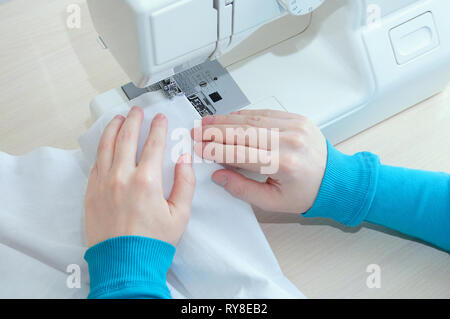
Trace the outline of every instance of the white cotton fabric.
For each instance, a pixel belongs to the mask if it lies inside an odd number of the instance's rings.
[[[104,127],[117,114],[127,115],[132,103],[118,106],[102,116],[80,139],[81,150],[67,151],[50,148],[42,148],[24,156],[14,157],[0,152],[0,298],[85,298],[89,291],[88,267],[83,258],[86,247],[84,228],[84,196],[89,171],[95,160],[97,146]],[[285,278],[249,205],[232,197],[220,187],[211,182],[210,175],[221,166],[216,164],[194,163],[197,185],[192,207],[191,220],[178,246],[174,261],[168,276],[168,285],[174,298],[303,298],[302,293]],[[178,97],[171,100],[163,99],[155,93],[148,93],[131,102],[145,108],[145,117],[140,140],[140,150],[147,135],[152,117],[159,112],[165,113],[169,120],[169,133],[163,171],[163,184],[166,197],[171,190],[175,163],[171,158],[190,149],[191,143],[188,131],[200,117],[185,97]],[[77,266],[80,270],[80,287],[73,287],[77,277]]]

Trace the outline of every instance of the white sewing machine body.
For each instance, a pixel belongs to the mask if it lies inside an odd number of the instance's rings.
[[[228,113],[231,109],[245,107],[282,109],[307,116],[320,126],[327,137],[333,143],[339,142],[443,90],[450,80],[450,19],[446,16],[450,10],[450,0],[329,0],[312,13],[300,16],[291,15],[275,0],[162,0],[156,1],[134,0],[87,0],[94,23],[105,45],[138,87],[164,87],[161,81],[174,77],[178,82],[177,74],[189,73],[189,80],[198,79],[196,90],[201,90],[201,100],[217,113]],[[90,106],[95,117],[107,109],[133,98],[121,88],[117,88],[95,98]],[[193,74],[191,68],[209,59],[217,59],[230,75],[241,92],[231,84],[212,71]],[[235,99],[242,91],[245,97]]]

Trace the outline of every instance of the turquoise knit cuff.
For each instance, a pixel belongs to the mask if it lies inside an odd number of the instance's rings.
[[[146,288],[150,288],[158,294],[155,298],[170,298],[170,293],[166,284],[166,276],[175,254],[175,247],[168,243],[155,239],[136,236],[123,236],[106,240],[94,246],[87,250],[84,257],[89,266],[90,282],[90,291],[89,298],[101,298],[118,290],[125,289],[135,286]]]
[[[356,226],[362,223],[368,213],[374,198],[376,191],[380,163],[379,159],[376,155],[365,152],[356,154],[352,156],[345,155],[337,150],[327,141],[328,154],[327,159],[327,165],[323,180],[317,197],[313,206],[310,210],[302,215],[305,217],[316,217],[331,218],[338,222],[348,226]]]

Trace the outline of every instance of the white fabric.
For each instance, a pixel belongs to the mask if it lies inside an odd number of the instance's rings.
[[[86,247],[84,231],[83,208],[84,194],[89,170],[95,159],[96,149],[101,133],[106,125],[115,114],[126,114],[131,106],[124,104],[102,116],[80,140],[81,150],[71,151],[43,148],[21,157],[14,157],[0,152],[0,191],[1,197],[0,220],[0,298],[22,297],[31,298],[85,298],[89,289],[88,269],[83,257]],[[299,298],[304,297],[283,275],[249,205],[232,197],[221,188],[211,182],[210,175],[220,167],[216,164],[194,163],[197,183],[190,222],[180,243],[168,277],[168,284],[174,298]],[[140,142],[141,147],[147,135],[151,119],[158,112],[165,113],[169,120],[169,135],[164,167],[164,189],[167,196],[172,186],[174,166],[171,156],[174,145],[180,145],[180,140],[171,140],[171,133],[179,127],[192,128],[195,119],[200,118],[187,100],[183,97],[163,101],[151,92],[135,100],[133,104],[145,107],[145,117]],[[75,264],[81,266],[81,288],[67,288],[66,281],[69,275],[66,271],[69,264]],[[182,144],[187,148],[190,144],[190,136],[185,136]]]

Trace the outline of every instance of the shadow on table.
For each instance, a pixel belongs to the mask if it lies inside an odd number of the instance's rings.
[[[356,227],[350,227],[340,224],[333,220],[325,218],[306,218],[299,214],[281,213],[267,212],[255,207],[253,207],[258,222],[262,224],[293,224],[297,223],[303,226],[327,226],[332,227],[346,233],[356,233],[360,231],[360,229],[365,228],[380,232],[390,236],[393,236],[407,240],[412,241],[440,250],[442,249],[422,240],[403,234],[399,232],[383,226],[369,223],[364,223]]]

